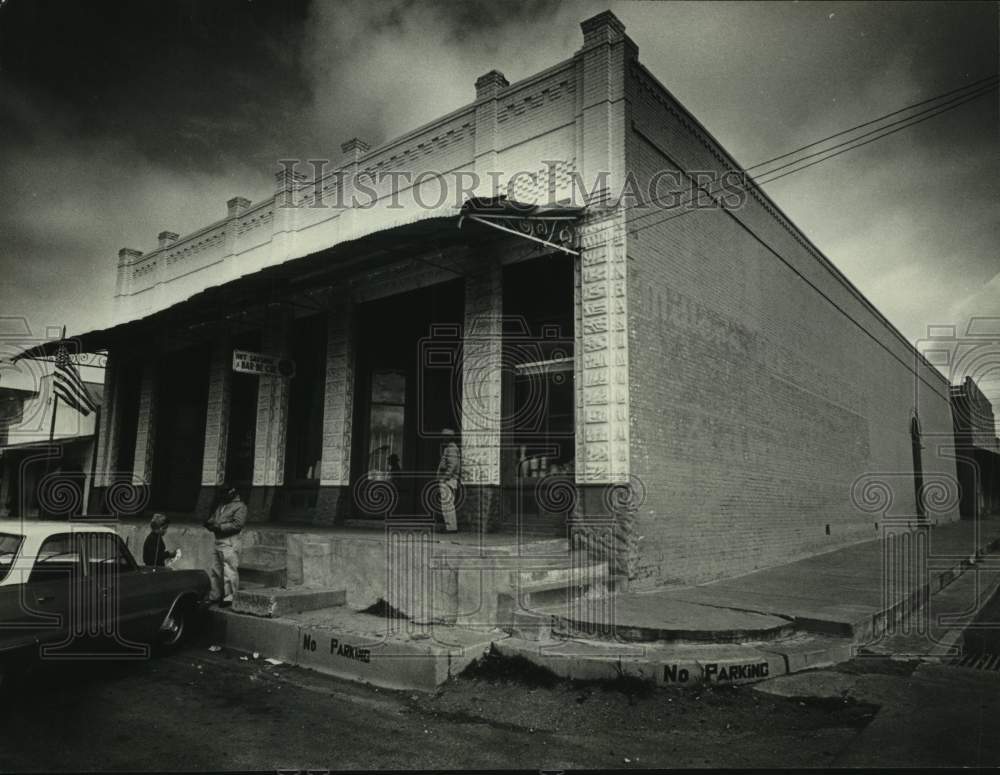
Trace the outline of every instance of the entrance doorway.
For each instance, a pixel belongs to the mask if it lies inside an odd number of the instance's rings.
[[[207,409],[208,375],[210,351],[208,345],[188,348],[166,354],[159,369],[158,382],[151,499],[151,508],[167,512],[194,512],[200,490]]]
[[[360,479],[390,483],[395,491],[395,502],[388,515],[414,515],[427,513],[421,497],[426,485],[433,480],[440,457],[441,429],[447,427],[459,431],[461,381],[455,370],[460,362],[461,341],[457,335],[464,318],[464,282],[460,279],[360,305],[358,313],[354,429],[352,448],[352,483],[356,485]],[[385,517],[363,496],[364,488],[355,487],[352,508],[355,517]],[[429,358],[427,344],[433,337],[434,341],[434,356]]]
[[[503,495],[501,522],[504,529],[524,534],[563,535],[572,499],[555,495],[575,489],[576,428],[575,415],[574,349],[575,345],[574,256],[550,255],[505,267],[503,274],[503,357],[504,367],[502,390],[504,448],[501,460]]]

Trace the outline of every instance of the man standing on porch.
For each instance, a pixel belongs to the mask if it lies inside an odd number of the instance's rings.
[[[457,517],[455,507],[455,495],[457,491],[461,470],[461,454],[455,439],[455,431],[450,428],[443,428],[441,434],[444,438],[441,460],[437,469],[437,475],[442,514],[445,524],[445,532],[453,533],[457,531]]]
[[[243,529],[247,518],[247,507],[241,500],[235,487],[224,484],[220,490],[221,497],[219,504],[205,523],[205,527],[216,536],[210,579],[211,583],[210,602],[226,606],[231,605],[239,584],[238,567],[241,541],[239,536]]]

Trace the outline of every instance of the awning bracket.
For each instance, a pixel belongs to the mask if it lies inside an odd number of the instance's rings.
[[[559,242],[573,243],[575,232],[570,222],[576,217],[544,217],[540,218],[528,217],[493,216],[486,218],[479,215],[464,215],[459,218],[458,227],[460,229],[465,218],[485,225],[578,257],[580,252],[567,247]],[[516,225],[517,229],[494,222],[498,220],[506,221]]]

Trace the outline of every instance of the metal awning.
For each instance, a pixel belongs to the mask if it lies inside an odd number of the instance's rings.
[[[30,451],[35,449],[56,446],[67,446],[76,443],[80,443],[93,441],[94,437],[93,433],[73,436],[58,436],[51,439],[43,439],[2,446],[0,446],[0,455],[21,451]]]
[[[576,253],[558,240],[575,241],[575,231],[570,227],[585,211],[585,207],[531,205],[510,200],[504,197],[470,199],[459,209],[443,215],[431,214],[424,218],[378,231],[284,262],[200,291],[164,309],[131,321],[69,337],[76,353],[89,353],[106,350],[126,340],[153,334],[165,325],[187,325],[203,322],[206,307],[221,311],[240,311],[253,304],[272,302],[300,293],[305,283],[317,284],[350,268],[361,266],[376,268],[403,258],[422,260],[417,254],[426,251],[429,242],[440,249],[491,237],[487,227],[501,230],[559,250]],[[52,340],[27,349],[15,356],[11,361],[51,357],[62,343],[58,340]],[[461,228],[466,220],[477,223],[473,229]],[[439,266],[460,275],[458,270]]]

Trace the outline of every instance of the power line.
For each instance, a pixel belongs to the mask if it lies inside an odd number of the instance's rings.
[[[730,208],[722,207],[720,209],[811,288],[893,358],[899,362],[938,395],[948,398],[916,371],[909,362],[905,361],[821,289],[806,277],[782,255],[732,212]],[[957,103],[945,107],[939,106],[937,111],[902,126],[898,126],[877,136],[830,154],[824,157],[787,171],[768,180],[755,181],[755,185],[761,185],[802,170],[854,149],[895,133],[961,106],[996,90],[995,85],[976,93],[966,95]],[[659,225],[674,218],[686,215],[694,210],[688,209],[636,228],[627,228],[626,233],[636,233],[652,226]],[[658,149],[665,157],[694,182],[690,174],[684,171],[674,158],[661,149]]]
[[[734,193],[747,190],[750,185],[761,186],[784,177],[873,142],[964,105],[996,90],[997,83],[980,91],[965,95],[957,101],[950,101],[929,110],[936,111],[917,119],[928,111],[922,111],[901,122],[895,122],[873,131],[883,133],[862,142],[855,142],[862,137],[866,137],[873,133],[866,133],[846,143],[842,143],[819,152],[820,155],[827,154],[816,160],[789,170],[773,177],[767,177],[775,172],[788,166],[793,166],[817,155],[814,153],[790,163],[761,174],[760,179],[749,178],[746,184],[730,187],[729,191]],[[720,183],[718,188],[710,188],[706,189],[699,186],[691,196],[679,202],[675,207],[683,207],[693,202],[695,197],[700,194],[704,194],[714,201],[714,196],[726,187]],[[673,213],[665,218],[639,227],[630,226],[627,231],[633,233],[691,212],[690,208],[677,213]],[[663,200],[660,196],[644,202],[638,202],[625,208],[627,210],[643,206],[651,202],[658,203]],[[632,223],[657,215],[660,211],[655,210],[651,212],[632,218]],[[690,174],[677,164],[678,171],[696,183]],[[611,225],[594,231],[592,234],[598,234],[602,231],[615,227]],[[663,150],[657,146],[657,150],[662,154],[667,155]],[[850,145],[840,150],[834,150],[846,144]],[[896,127],[888,131],[883,131],[891,126]],[[813,146],[824,140],[809,145]],[[790,155],[785,153],[783,157]]]
[[[769,164],[774,161],[786,158],[807,149],[824,143],[835,138],[882,121],[895,115],[932,102],[937,102],[958,92],[966,91],[990,81],[994,82],[990,88],[996,85],[999,77],[995,75],[980,79],[972,83],[912,104],[799,147],[793,150],[743,169],[744,172]],[[649,204],[661,204],[661,197],[654,197],[647,201],[639,202],[626,208],[631,209]],[[922,111],[904,119],[872,131],[881,131],[897,123],[902,123],[926,112]],[[763,177],[788,165],[783,166],[760,174]],[[841,145],[837,145],[816,153],[826,153]],[[927,109],[934,110],[952,102],[952,101]],[[960,100],[970,96],[971,92],[956,99]],[[867,133],[854,138],[855,141],[871,133]],[[639,217],[643,218],[653,216],[654,212]],[[972,96],[978,97],[987,92],[979,92]],[[682,206],[688,203],[682,201],[677,206]],[[680,172],[687,174],[683,169],[678,168]],[[706,191],[710,195],[716,192]],[[600,233],[600,229],[593,233]],[[804,160],[808,156],[798,160]],[[955,107],[962,103],[958,102]]]
[[[913,125],[907,123],[918,117],[935,111],[944,112],[948,109],[946,106],[956,107],[990,92],[996,89],[997,84],[995,83],[985,89],[974,93],[971,92],[918,112],[904,118],[880,127],[819,151],[811,153],[760,174],[766,176],[809,159],[826,153],[901,124]],[[920,123],[918,120],[912,123]]]
[[[827,141],[870,125],[928,103],[934,102],[962,91],[969,90],[988,81],[996,81],[999,76],[991,75],[958,88],[912,104],[836,133],[793,150],[746,168],[745,172],[787,157],[798,152],[823,143]]]

